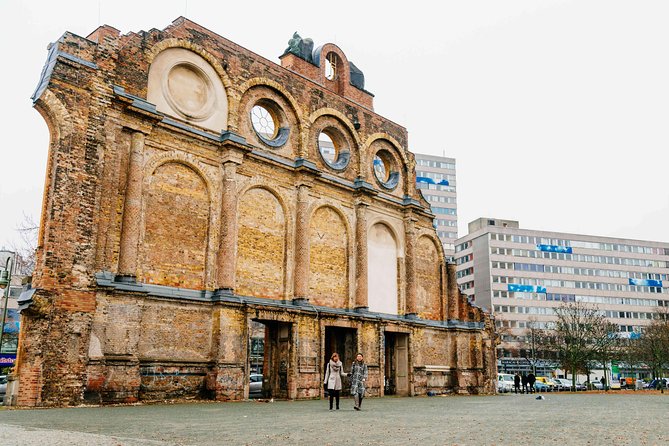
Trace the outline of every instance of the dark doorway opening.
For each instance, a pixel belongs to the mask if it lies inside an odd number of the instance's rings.
[[[353,362],[357,353],[357,330],[353,328],[341,327],[325,327],[324,367],[323,372],[324,372],[332,354],[336,351],[339,355],[345,372],[349,372]],[[344,380],[343,385],[342,394],[347,394],[349,386],[348,380]]]
[[[249,366],[250,370],[249,383],[249,398],[270,398],[289,399],[290,370],[291,336],[292,324],[274,321],[258,320],[252,320],[249,331]]]
[[[408,358],[408,334],[402,333],[385,332],[385,343],[384,348],[385,358],[384,381],[384,395],[390,395],[409,396]]]

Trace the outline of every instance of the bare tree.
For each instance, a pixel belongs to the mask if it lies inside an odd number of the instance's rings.
[[[524,341],[521,346],[520,351],[520,356],[526,360],[532,369],[532,372],[536,375],[536,369],[539,364],[544,364],[551,360],[552,343],[550,341],[551,336],[547,330],[541,328],[536,318],[530,318],[527,324],[524,337]]]
[[[18,225],[16,229],[20,237],[20,242],[12,244],[11,249],[15,252],[16,270],[18,274],[27,276],[32,274],[35,266],[35,261],[37,246],[39,225],[34,220],[32,216],[24,214],[23,219]]]
[[[607,321],[603,315],[596,307],[579,302],[564,304],[555,309],[557,319],[551,341],[558,360],[563,368],[570,371],[572,375],[572,385],[576,386],[576,374],[580,371],[588,372],[591,362],[602,359],[601,355],[614,347],[617,338],[615,326]]]
[[[652,372],[654,378],[659,378],[663,376],[665,371],[669,370],[669,319],[666,312],[660,312],[654,320],[644,330],[639,339],[637,339],[631,342],[632,355],[640,362],[644,363]]]

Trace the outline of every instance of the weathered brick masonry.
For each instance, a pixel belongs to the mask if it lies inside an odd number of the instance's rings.
[[[294,35],[279,66],[181,17],[166,29],[126,34],[106,25],[85,38],[67,33],[50,46],[48,60],[33,99],[51,134],[34,294],[24,305],[17,374],[19,406],[44,406],[182,398],[241,399],[249,395],[249,331],[253,321],[265,324],[264,392],[280,399],[321,397],[324,366],[332,351],[340,351],[348,368],[355,352],[363,352],[370,367],[370,395],[419,395],[429,392],[493,392],[495,361],[494,337],[489,318],[467,302],[457,289],[454,265],[446,265],[427,202],[415,188],[415,161],[408,149],[407,130],[373,112],[373,95],[364,89],[364,76],[334,44],[313,48],[313,43]],[[331,140],[330,153],[319,138]]]

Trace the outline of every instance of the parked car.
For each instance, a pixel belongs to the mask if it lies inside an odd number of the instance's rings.
[[[551,383],[552,382],[554,386],[554,390],[558,391],[562,391],[570,389],[569,388],[569,386],[567,386],[563,383],[557,378],[550,378]]]
[[[539,376],[540,377],[536,377],[536,381],[544,384],[548,386],[549,387],[549,391],[558,391],[557,386],[553,383],[552,379],[547,377]]]
[[[600,381],[596,380],[589,383],[589,385],[590,389],[595,390],[603,390],[604,388],[603,384]]]
[[[7,387],[7,376],[5,375],[0,375],[0,404],[2,404],[2,402],[6,393]]]
[[[582,384],[577,382],[575,388],[573,387],[571,379],[561,378],[556,379],[561,382],[563,386],[563,390],[577,391],[581,391],[585,390],[585,385]]]
[[[262,397],[262,390],[263,374],[251,374],[249,380],[249,398],[258,398]]]
[[[552,391],[552,387],[540,381],[536,381],[534,385],[535,391],[538,392],[550,392]]]
[[[514,391],[514,375],[501,373],[498,376],[498,383],[497,385],[498,393],[506,393]]]
[[[659,389],[663,388],[666,389],[668,380],[665,378],[656,378],[651,381],[650,382],[645,384],[644,387],[646,389]]]

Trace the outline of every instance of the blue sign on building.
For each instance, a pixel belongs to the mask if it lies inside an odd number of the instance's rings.
[[[629,278],[629,285],[641,286],[658,287],[663,287],[663,283],[661,280],[643,279],[639,279]]]
[[[510,292],[526,292],[547,293],[546,288],[542,286],[525,285],[519,284],[507,284],[507,290]]]
[[[0,354],[0,367],[11,367],[14,365],[16,358],[16,354],[12,354],[2,353],[4,354]]]
[[[572,254],[572,247],[567,247],[555,245],[549,245],[539,244],[538,246],[537,244],[537,249],[544,252],[550,252],[563,253]]]

